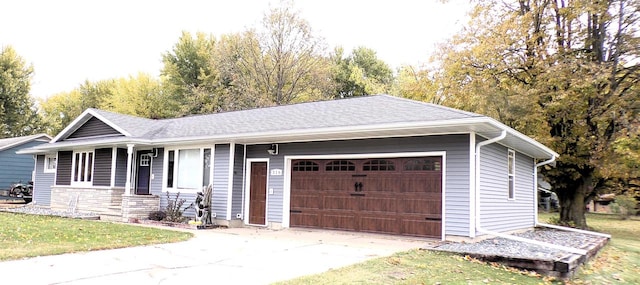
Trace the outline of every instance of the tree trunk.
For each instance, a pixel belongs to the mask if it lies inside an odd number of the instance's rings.
[[[575,185],[575,189],[566,189],[557,193],[560,201],[560,222],[564,225],[575,227],[581,229],[587,229],[586,216],[585,217],[586,209],[586,200],[593,188],[592,181],[592,174],[584,176],[579,180],[577,185]]]

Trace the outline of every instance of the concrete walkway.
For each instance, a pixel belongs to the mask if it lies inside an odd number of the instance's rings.
[[[397,252],[426,246],[434,240],[367,234],[300,229],[276,231],[256,228],[236,228],[193,231],[197,236],[188,241],[177,243],[41,257],[0,263],[0,271],[7,282],[7,276],[16,276],[18,284],[237,284],[264,284],[292,279],[296,277],[323,272],[378,257],[390,255]]]

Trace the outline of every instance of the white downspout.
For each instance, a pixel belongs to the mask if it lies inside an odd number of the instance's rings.
[[[476,144],[475,155],[475,191],[474,189],[475,195],[475,226],[474,224],[475,232],[480,231],[480,169],[480,157],[481,157],[480,153],[481,147],[489,144],[494,143],[503,139],[506,137],[506,130],[503,130],[500,135],[494,138],[480,142]]]
[[[535,165],[533,174],[534,176],[534,189],[535,193],[534,206],[534,223],[537,227],[538,223],[538,203],[539,199],[538,192],[538,168],[545,165],[553,163],[556,159],[556,155],[552,155],[552,157],[548,160],[539,163]]]
[[[480,221],[480,169],[480,153],[481,147],[501,140],[506,137],[506,130],[503,130],[501,134],[497,137],[481,142],[476,145],[476,156],[475,161],[476,167],[475,200],[475,208],[476,212],[475,229],[478,232],[490,235],[518,241],[537,245],[569,252],[576,253],[582,255],[586,255],[587,251],[585,250],[548,243],[502,233],[488,230],[482,228]]]
[[[593,235],[603,237],[610,239],[612,235],[597,232],[578,229],[567,227],[543,223],[539,223],[537,207],[538,203],[537,178],[537,169],[542,166],[552,163],[556,160],[556,156],[552,156],[552,158],[537,164],[536,163],[534,175],[536,197],[535,202],[536,207],[535,216],[535,227],[540,227],[538,226],[561,230],[575,232],[585,234]]]

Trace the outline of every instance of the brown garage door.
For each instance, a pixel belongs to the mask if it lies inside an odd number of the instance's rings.
[[[409,235],[414,236],[441,237],[442,207],[442,157],[422,157],[417,158],[352,159],[330,160],[292,160],[290,224],[294,227],[307,227]]]

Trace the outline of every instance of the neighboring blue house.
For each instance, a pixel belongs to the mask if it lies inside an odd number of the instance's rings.
[[[45,134],[37,134],[37,135],[0,139],[0,189],[9,189],[13,183],[20,182],[27,183],[32,180],[34,168],[34,159],[32,155],[16,154],[16,151],[25,148],[31,148],[50,141],[51,137]]]
[[[532,139],[489,117],[446,107],[384,95],[380,95],[160,120],[145,119],[93,109],[86,110],[48,144],[24,149],[20,153],[37,155],[36,182],[35,195],[52,197],[48,204],[51,208],[93,212],[112,219],[146,218],[150,211],[161,209],[167,204],[166,193],[179,193],[190,202],[204,186],[212,185],[212,215],[218,224],[232,226],[260,226],[273,228],[306,227],[430,237],[441,239],[472,238],[492,232],[507,232],[531,228],[537,224],[537,167],[555,160],[558,154]],[[56,172],[47,172],[39,166],[52,157],[58,159]]]

